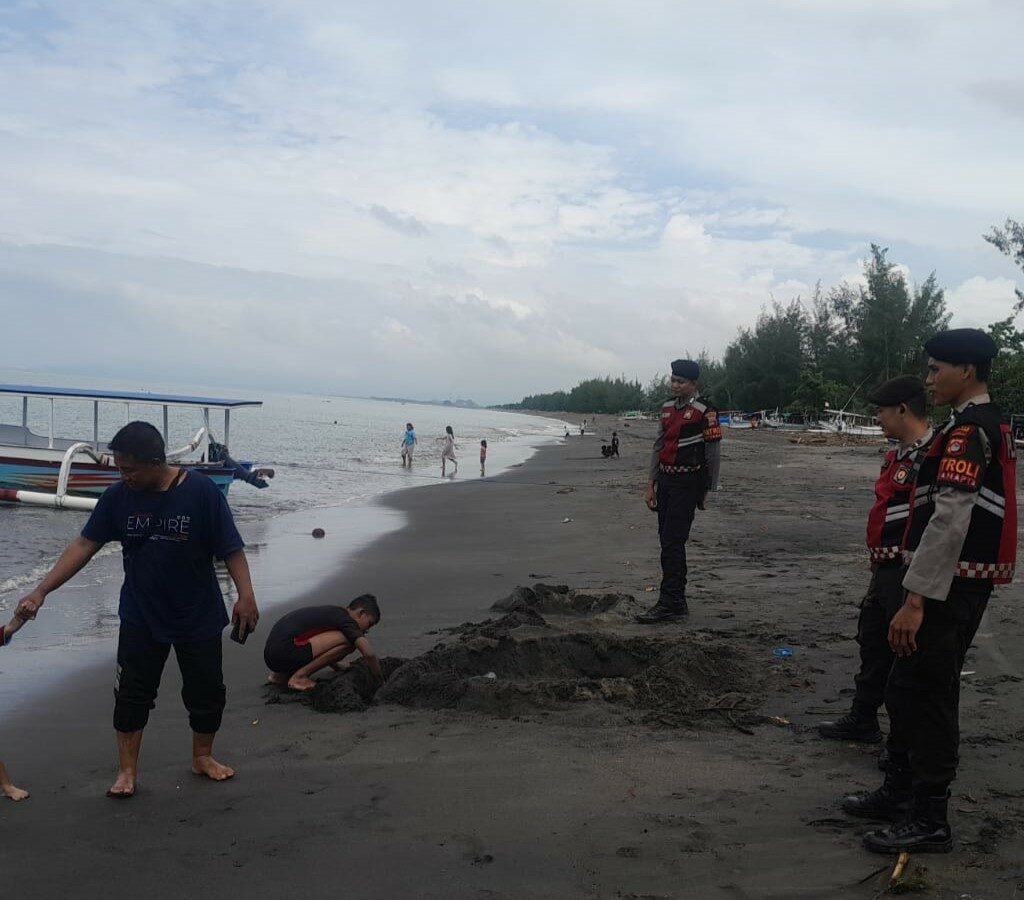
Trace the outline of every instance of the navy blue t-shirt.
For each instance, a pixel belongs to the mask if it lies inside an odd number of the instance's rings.
[[[132,491],[122,481],[105,490],[81,534],[86,539],[100,544],[121,540],[125,578],[120,594],[119,616],[123,622],[148,629],[153,639],[161,643],[200,641],[217,636],[229,621],[213,564],[214,557],[223,559],[244,547],[224,495],[210,478],[190,470],[171,492]],[[152,531],[152,536],[144,542],[140,539]]]

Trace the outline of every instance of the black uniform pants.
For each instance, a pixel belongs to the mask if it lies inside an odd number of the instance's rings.
[[[661,474],[657,482],[657,508],[661,554],[662,577],[659,600],[665,605],[681,604],[685,599],[687,579],[687,568],[686,545],[697,506],[705,491],[704,487],[687,478]]]
[[[884,702],[886,684],[895,658],[888,642],[888,629],[892,618],[905,601],[902,580],[906,570],[902,564],[879,565],[874,569],[867,592],[861,604],[858,622],[857,639],[860,649],[860,668],[855,678],[856,691],[853,703],[853,713],[862,718],[874,717]]]
[[[221,636],[202,641],[168,644],[154,641],[147,629],[121,622],[117,655],[117,676],[115,682],[114,728],[120,732],[133,732],[142,730],[148,722],[150,712],[154,707],[164,666],[173,645],[183,681],[181,696],[189,715],[190,725],[193,731],[204,734],[214,733],[219,729],[226,700],[226,689],[223,681]]]
[[[982,619],[992,588],[989,582],[974,584],[955,583],[946,601],[926,599],[924,619],[916,638],[917,650],[908,657],[898,657],[894,660],[885,692],[885,701],[890,719],[889,754],[895,769],[911,772],[915,793],[925,796],[943,795],[955,777],[958,765],[960,676],[966,654]]]

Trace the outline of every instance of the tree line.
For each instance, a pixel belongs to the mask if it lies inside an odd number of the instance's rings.
[[[826,289],[819,284],[808,298],[797,297],[786,303],[774,302],[762,311],[753,325],[741,328],[720,359],[701,353],[701,391],[721,408],[751,412],[768,408],[815,417],[827,408],[867,411],[866,393],[877,383],[901,374],[921,374],[924,366],[923,341],[950,325],[944,293],[933,272],[920,285],[910,285],[901,267],[888,259],[888,249],[872,244],[865,264],[863,285],[842,284]],[[618,375],[587,379],[570,390],[529,396],[508,408],[581,413],[618,413],[629,410],[655,411],[669,394],[667,375],[657,375],[648,385]],[[1015,298],[1008,298],[1008,317],[987,327],[1000,348],[991,383],[993,393],[1006,412],[1024,412],[1024,333],[1016,328],[1015,319],[1024,309],[1024,292],[1017,288]],[[1024,225],[1009,218],[1003,227],[994,229],[983,237],[1024,271]]]

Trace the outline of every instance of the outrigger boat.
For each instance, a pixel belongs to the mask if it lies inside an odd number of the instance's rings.
[[[125,423],[131,419],[131,403],[162,407],[162,433],[166,444],[168,440],[168,411],[172,408],[192,408],[202,411],[202,425],[189,442],[178,449],[166,452],[168,461],[187,466],[211,478],[225,494],[233,481],[239,478],[261,486],[251,463],[234,461],[227,453],[230,437],[230,414],[235,409],[263,406],[261,401],[110,391],[18,385],[0,385],[0,396],[21,398],[21,424],[0,424],[0,500],[69,509],[90,510],[94,508],[101,493],[121,478],[107,444],[99,438],[99,404],[122,404],[125,409]],[[92,402],[92,439],[58,437],[55,425],[56,401]],[[49,402],[49,430],[47,435],[35,434],[29,427],[29,400]],[[210,429],[210,411],[223,412],[223,442],[215,442]]]
[[[781,412],[778,408],[774,410],[763,409],[749,414],[733,410],[719,413],[719,422],[725,427],[743,429],[752,429],[763,428],[773,430],[798,432],[808,430],[809,426],[802,421],[802,417]]]
[[[881,427],[873,422],[877,421],[874,417],[846,412],[845,410],[836,410],[827,408],[826,413],[828,417],[820,422],[812,431],[876,437],[882,437],[883,433]]]

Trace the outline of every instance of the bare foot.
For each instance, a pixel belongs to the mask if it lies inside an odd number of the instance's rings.
[[[266,680],[268,684],[283,686],[287,684],[288,680],[288,676],[284,674],[275,672],[269,672]]]
[[[294,675],[288,680],[287,685],[290,689],[301,692],[308,691],[315,687],[315,683],[310,677]]]
[[[135,772],[126,771],[120,771],[114,783],[107,792],[108,797],[116,799],[128,799],[134,795],[136,788]]]
[[[28,798],[30,796],[28,792],[9,783],[0,786],[5,796],[14,801],[21,801]]]
[[[216,781],[223,781],[232,778],[235,773],[233,769],[216,761],[212,756],[193,757],[192,770],[194,774],[204,776]]]

